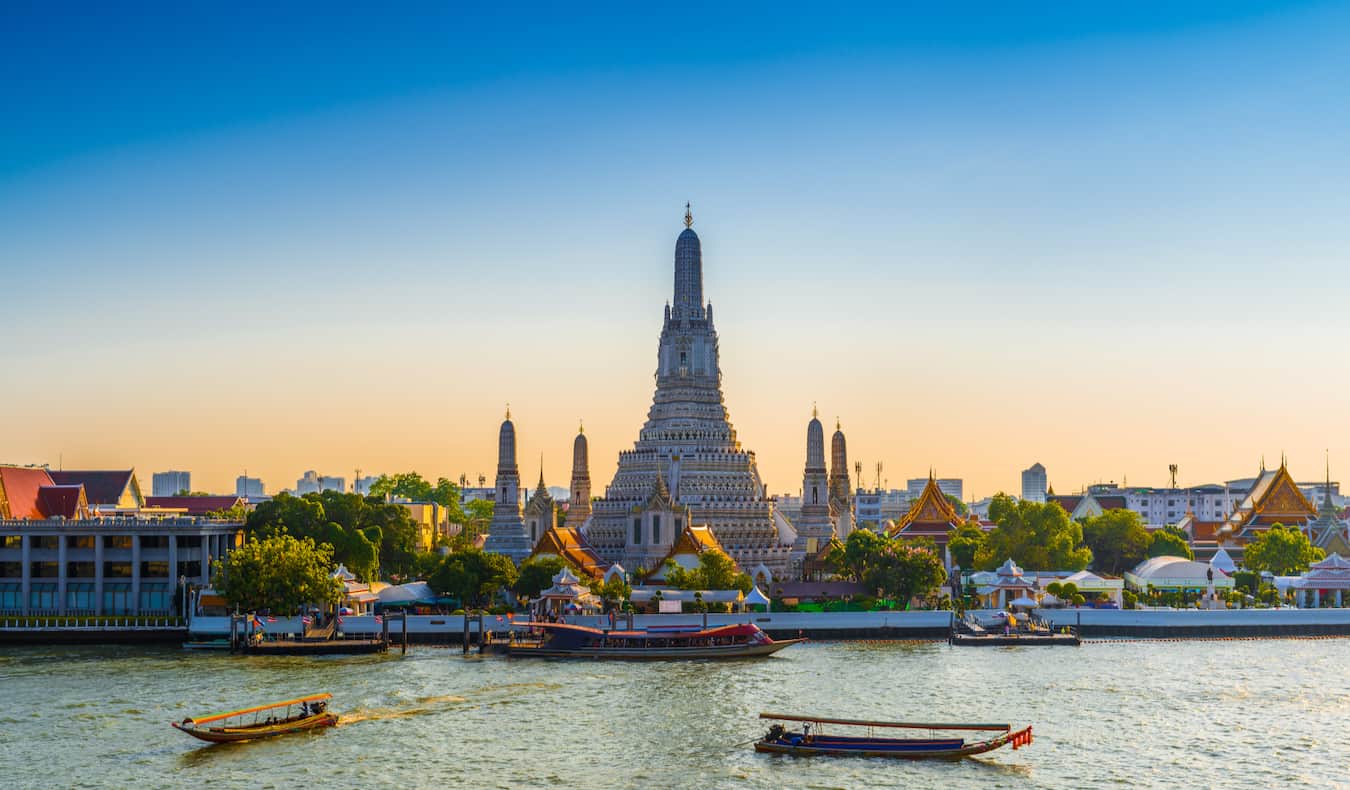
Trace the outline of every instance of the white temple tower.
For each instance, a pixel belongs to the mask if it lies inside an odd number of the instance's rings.
[[[529,556],[531,547],[523,521],[519,487],[520,481],[516,458],[516,435],[508,407],[505,418],[499,430],[499,460],[497,472],[494,511],[483,550],[508,555],[517,563]]]
[[[743,568],[753,568],[762,563],[781,576],[787,572],[792,543],[780,541],[778,513],[759,476],[754,454],[741,446],[730,423],[721,390],[718,337],[715,331],[712,306],[703,302],[701,245],[687,210],[684,230],[678,237],[675,250],[674,300],[666,308],[659,342],[655,392],[652,406],[632,450],[620,452],[618,469],[603,498],[596,501],[586,538],[606,561],[621,561],[626,549],[631,512],[642,509],[656,489],[657,477],[665,471],[663,482],[674,502],[689,509],[691,525],[709,525],[718,541]]]
[[[829,482],[831,516],[834,522],[834,535],[844,541],[854,529],[854,514],[852,504],[852,489],[849,474],[845,437],[837,418],[835,432],[832,437],[831,460]]]
[[[801,561],[806,555],[813,555],[828,543],[834,532],[831,516],[830,491],[825,460],[823,430],[817,415],[813,409],[813,417],[808,424],[806,445],[807,449],[802,488],[802,502],[800,514],[794,525],[797,530],[797,537],[792,550],[792,559],[795,568],[799,570]]]
[[[590,516],[592,511],[591,498],[591,485],[588,467],[588,441],[584,434],[584,428],[579,428],[578,434],[574,441],[573,456],[573,464],[568,509],[564,526],[580,529]]]

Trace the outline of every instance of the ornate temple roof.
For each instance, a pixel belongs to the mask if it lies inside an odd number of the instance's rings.
[[[593,549],[577,529],[564,526],[547,529],[534,547],[530,556],[550,555],[559,557],[591,578],[602,579],[609,566]]]
[[[1242,501],[1226,521],[1225,525],[1235,537],[1244,540],[1254,537],[1254,530],[1264,530],[1276,523],[1301,528],[1317,515],[1317,510],[1306,498],[1288,471],[1283,462],[1278,469],[1263,471]]]
[[[909,537],[932,537],[943,543],[948,532],[962,520],[955,508],[938,486],[934,474],[930,472],[928,481],[920,495],[911,505],[910,510],[897,521],[890,533]]]

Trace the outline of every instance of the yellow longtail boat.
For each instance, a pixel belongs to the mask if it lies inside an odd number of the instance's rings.
[[[339,717],[326,709],[332,694],[324,693],[229,712],[189,718],[171,723],[173,727],[201,740],[216,743],[249,741],[337,725]]]

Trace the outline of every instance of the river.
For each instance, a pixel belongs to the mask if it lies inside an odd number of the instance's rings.
[[[464,657],[455,649],[417,648],[405,656],[322,658],[237,657],[164,648],[80,647],[0,648],[0,784],[6,787],[317,786],[377,787],[885,787],[1286,786],[1343,784],[1350,755],[1350,684],[1345,679],[1346,640],[1107,641],[1070,648],[953,648],[940,643],[817,642],[793,647],[769,659],[749,662],[598,663]],[[782,757],[755,754],[747,743],[764,729],[755,716],[762,710],[876,719],[1008,721],[1035,725],[1035,744],[957,763]],[[170,728],[170,720],[327,690],[345,722],[332,730],[243,745],[207,746]]]

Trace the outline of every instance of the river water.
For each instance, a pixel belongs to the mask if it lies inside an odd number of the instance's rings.
[[[1350,699],[1345,640],[1256,640],[1223,642],[1097,642],[1077,648],[952,648],[940,643],[819,642],[796,646],[766,660],[745,662],[599,663],[464,657],[455,649],[417,648],[405,656],[333,658],[236,657],[163,648],[0,648],[0,785],[7,787],[293,787],[302,782],[347,787],[867,787],[1225,787],[1334,786],[1350,780]],[[1035,744],[1015,752],[1009,748],[959,763],[758,756],[747,743],[764,729],[755,716],[762,710],[890,720],[1008,721],[1035,725]],[[337,729],[248,744],[207,746],[170,728],[171,720],[327,690],[344,721]]]

